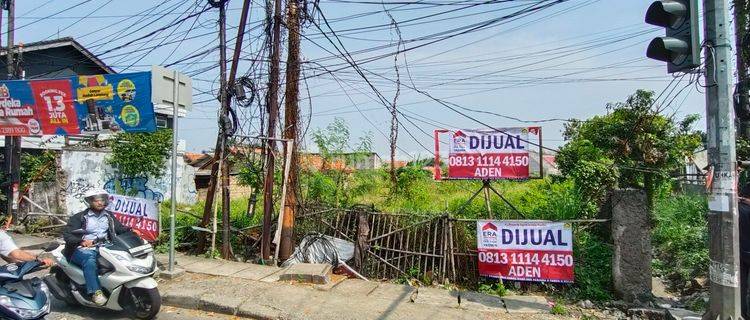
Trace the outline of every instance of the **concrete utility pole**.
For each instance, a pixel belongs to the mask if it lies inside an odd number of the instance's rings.
[[[15,222],[18,210],[18,195],[20,184],[20,170],[21,138],[16,136],[5,136],[5,167],[7,188],[5,194],[6,194],[7,204],[6,214],[12,217],[12,221]],[[4,0],[8,10],[7,35],[7,51],[6,55],[7,61],[7,80],[17,79],[17,70],[15,70],[14,47],[14,22],[15,0]]]
[[[270,245],[271,243],[271,223],[273,211],[273,191],[275,167],[275,134],[279,109],[278,98],[280,67],[280,29],[282,22],[282,11],[281,0],[274,0],[275,4],[274,6],[272,40],[271,61],[270,61],[267,103],[269,118],[268,117],[266,157],[265,162],[266,169],[264,183],[264,210],[261,243],[261,258],[266,261],[271,255]]]
[[[750,108],[749,101],[750,97],[750,0],[734,0],[735,43],[737,44],[736,52],[738,84],[736,89],[737,99],[741,106],[746,109]],[[740,127],[739,131],[742,136],[750,139],[750,120],[740,121]]]
[[[710,308],[704,319],[739,319],[740,315],[738,224],[737,198],[736,189],[737,185],[735,133],[735,116],[732,104],[732,90],[731,39],[729,39],[729,9],[726,0],[704,0],[705,42],[706,90],[708,150],[709,164],[712,168],[713,178],[709,195],[709,212],[708,216],[710,244],[709,250],[710,262]]]
[[[297,199],[298,181],[298,154],[297,150],[298,142],[299,114],[299,85],[300,67],[299,63],[300,47],[300,25],[298,0],[287,0],[287,9],[288,49],[286,73],[285,114],[284,139],[293,140],[292,147],[286,151],[291,153],[291,161],[286,183],[287,187],[281,233],[279,256],[280,260],[286,260],[291,256],[294,246],[294,224],[298,203]]]

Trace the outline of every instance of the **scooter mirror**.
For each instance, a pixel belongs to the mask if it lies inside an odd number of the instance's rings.
[[[60,243],[56,242],[52,242],[54,243],[50,243],[44,250],[46,252],[50,252],[56,249],[60,246]]]

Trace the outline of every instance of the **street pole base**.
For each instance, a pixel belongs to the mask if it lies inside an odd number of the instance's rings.
[[[186,270],[179,268],[175,268],[171,271],[167,270],[161,270],[159,274],[159,277],[164,279],[171,280],[178,278],[184,274]]]

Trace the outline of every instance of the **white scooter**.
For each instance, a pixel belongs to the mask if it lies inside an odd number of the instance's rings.
[[[153,319],[159,311],[161,304],[161,298],[157,287],[157,283],[152,277],[157,268],[152,246],[130,231],[120,235],[114,236],[111,242],[97,243],[91,250],[98,250],[99,280],[103,291],[108,300],[105,305],[100,306],[91,301],[85,291],[85,282],[82,270],[65,258],[62,252],[62,246],[52,252],[58,264],[50,269],[50,274],[44,279],[50,288],[53,295],[71,305],[81,305],[120,311],[124,310],[137,319]],[[86,234],[84,230],[80,229],[72,232],[76,234]]]

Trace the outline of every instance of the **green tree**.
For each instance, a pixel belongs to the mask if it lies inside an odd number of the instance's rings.
[[[306,172],[301,179],[307,190],[307,198],[315,202],[339,205],[344,205],[348,203],[352,195],[349,181],[352,177],[349,167],[364,159],[372,152],[372,135],[369,131],[363,135],[353,147],[350,142],[351,137],[349,128],[343,119],[335,118],[333,122],[327,125],[325,129],[317,129],[312,133],[313,141],[317,147],[323,162],[320,172]]]
[[[685,159],[701,146],[701,133],[692,130],[693,125],[700,117],[696,115],[689,115],[677,123],[673,118],[662,115],[655,104],[654,93],[650,91],[638,90],[624,102],[608,103],[608,114],[594,117],[584,121],[572,121],[566,125],[564,135],[568,143],[562,147],[557,159],[562,174],[573,179],[587,200],[593,203],[592,210],[603,200],[607,191],[615,187],[646,190],[651,205],[658,189],[669,181],[669,175],[684,165]]]
[[[116,169],[117,179],[141,177],[159,178],[164,175],[166,162],[170,155],[170,151],[172,146],[172,131],[167,129],[160,129],[153,133],[132,133],[122,132],[115,135],[108,143],[112,151],[111,155],[107,158],[107,162]],[[132,192],[129,190],[122,190],[128,194]],[[116,188],[121,188],[121,186],[116,186]]]

